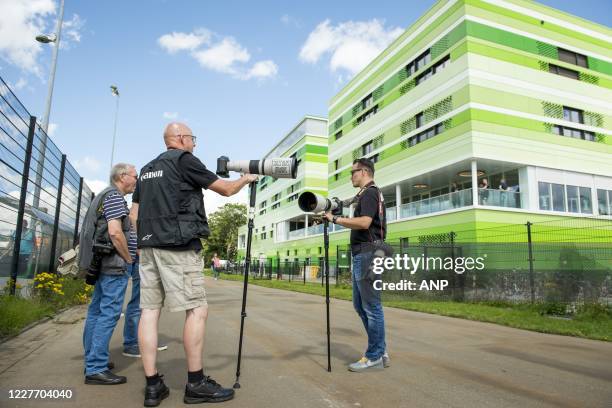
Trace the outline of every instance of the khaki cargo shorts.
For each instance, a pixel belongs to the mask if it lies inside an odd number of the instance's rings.
[[[140,255],[140,308],[145,309],[161,309],[165,304],[171,312],[187,310],[207,305],[204,283],[203,266],[203,261],[200,255],[194,250],[177,251],[158,248],[142,248]]]

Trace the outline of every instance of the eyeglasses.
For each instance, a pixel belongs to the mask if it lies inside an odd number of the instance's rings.
[[[351,176],[353,176],[356,172],[366,170],[362,168],[359,169],[355,169],[351,170]]]
[[[194,135],[176,135],[179,137],[191,137],[194,144],[196,144],[196,139],[198,138]]]
[[[128,173],[123,173],[123,175],[126,175],[132,177],[137,180],[138,180],[138,176],[136,175],[132,175]]]

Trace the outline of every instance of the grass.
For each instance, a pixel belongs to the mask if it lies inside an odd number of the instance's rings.
[[[533,304],[502,302],[463,302],[418,300],[408,299],[400,295],[384,295],[384,306],[408,310],[498,324],[510,327],[552,334],[558,334],[612,342],[612,310],[609,306],[589,305],[581,309],[571,318],[554,318],[544,312],[549,308],[549,304]],[[271,280],[257,280],[249,279],[250,283],[255,285],[316,295],[325,296],[325,288],[319,283],[305,283],[299,280],[294,282]],[[330,284],[330,297],[343,300],[352,300],[351,286],[345,285],[334,286]],[[226,280],[243,281],[243,276],[220,273],[220,277]],[[211,274],[206,270],[207,275]]]
[[[15,335],[29,325],[46,317],[53,317],[58,311],[74,305],[81,304],[89,299],[82,297],[85,285],[84,280],[80,279],[65,278],[62,282],[63,295],[53,295],[45,297],[35,296],[26,298],[19,296],[10,296],[6,292],[0,295],[0,339]]]

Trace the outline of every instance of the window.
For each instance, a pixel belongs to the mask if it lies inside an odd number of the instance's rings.
[[[552,209],[551,207],[550,184],[543,182],[538,182],[539,192],[539,206],[540,210],[548,211]]]
[[[538,182],[539,192],[539,209],[547,211],[557,211],[564,212],[566,211],[565,204],[565,192],[564,185],[544,182]]]
[[[415,67],[414,60],[407,65],[405,66],[406,76],[409,77],[413,74],[414,74],[416,70]]]
[[[297,199],[298,197],[298,193],[296,193],[288,197],[287,201],[290,202],[291,202]]]
[[[583,67],[588,68],[587,57],[584,55],[560,48],[559,47],[558,54],[559,60],[565,62]]]
[[[334,163],[334,170],[337,171],[339,167],[339,160],[335,160]],[[334,176],[334,179],[337,180],[339,179],[339,175],[337,172]]]
[[[273,197],[272,201],[274,202],[279,200],[281,195],[280,191],[279,193],[275,194]]]
[[[280,202],[276,202],[278,203],[273,204],[271,208],[273,210],[280,207]]]
[[[416,128],[419,128],[424,125],[423,120],[423,112],[421,112],[415,116],[416,122]]]
[[[370,159],[373,163],[377,163],[379,160],[379,154],[374,154],[376,155],[373,155]]]
[[[267,200],[265,200],[261,202],[259,207],[261,208],[259,209],[262,209],[266,207],[267,205]]]
[[[591,214],[592,212],[591,197],[591,189],[588,187],[579,187],[579,196],[580,212],[584,214]]]
[[[362,156],[366,156],[367,155],[373,151],[373,143],[370,141],[362,146]]]
[[[417,71],[426,65],[431,61],[431,55],[429,50],[427,50],[416,59],[414,63]]]
[[[558,66],[553,64],[549,64],[549,72],[559,75],[578,80],[579,78],[579,73],[576,71]]]
[[[563,110],[564,120],[570,121],[582,124],[584,123],[583,116],[583,111],[580,110],[567,107],[563,107]]]
[[[426,70],[417,76],[415,82],[415,86],[420,84],[432,76],[432,70],[431,68]]]
[[[373,95],[371,94],[367,95],[362,101],[362,109],[365,110],[372,106],[373,102]]]
[[[552,196],[553,200],[553,207],[552,207],[554,211],[566,211],[565,201],[564,186],[560,184],[551,183]]]
[[[569,185],[567,186],[566,187],[567,191],[567,195],[568,211],[574,213],[579,213],[579,206],[578,187]]]
[[[337,140],[341,138],[343,134],[343,131],[341,130],[335,134],[335,140]]]
[[[434,74],[440,71],[447,66],[450,62],[450,58],[447,54],[447,56],[443,58],[439,61],[433,66],[433,72]]]
[[[601,215],[612,215],[612,190],[600,189],[597,190],[598,204],[598,213]]]
[[[265,232],[261,234],[260,239],[265,240],[266,238],[266,234]]]
[[[591,141],[595,141],[595,136],[594,132],[587,131],[558,125],[553,125],[552,129],[552,133],[563,136],[568,137],[584,140]]]
[[[413,135],[408,141],[409,148],[417,144],[425,141],[432,138],[437,135],[443,132],[445,128],[443,123],[439,123],[415,135]]]
[[[371,109],[357,119],[357,124],[360,124],[364,122],[377,113],[378,106],[376,105]]]

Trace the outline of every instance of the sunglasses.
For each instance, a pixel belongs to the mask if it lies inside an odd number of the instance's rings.
[[[351,176],[353,176],[356,172],[366,170],[362,168],[359,169],[355,169],[351,170]]]

